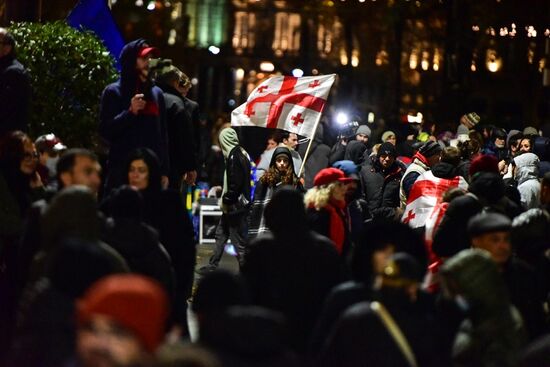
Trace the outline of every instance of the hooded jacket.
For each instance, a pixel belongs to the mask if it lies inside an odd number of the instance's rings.
[[[28,131],[28,119],[31,96],[32,93],[29,76],[23,65],[16,60],[13,53],[0,58],[0,102],[0,137],[8,132],[17,130]]]
[[[314,139],[311,145],[308,157],[304,164],[304,187],[308,189],[314,186],[313,183],[315,175],[321,170],[329,166],[330,147],[323,142],[324,130],[322,124],[319,124],[315,133]],[[303,144],[299,146],[300,148],[300,153],[304,156],[307,144]]]
[[[524,153],[514,158],[514,162],[516,166],[515,178],[518,184],[517,188],[520,193],[521,202],[525,210],[539,207],[540,203],[540,184],[538,180],[539,163],[539,159],[534,153]]]
[[[357,141],[350,141],[346,147],[344,158],[344,160],[349,160],[353,161],[356,165],[360,165],[364,162],[365,158],[365,151],[367,150],[367,146],[363,142]]]
[[[120,59],[121,69],[120,79],[105,88],[101,97],[100,112],[99,134],[109,145],[108,167],[109,171],[106,184],[109,188],[117,187],[124,181],[123,177],[126,173],[123,168],[125,162],[130,152],[138,148],[149,148],[157,154],[161,163],[161,173],[168,176],[169,170],[168,142],[165,115],[165,100],[161,89],[155,86],[149,81],[141,82],[135,70],[138,52],[147,43],[142,39],[138,39],[127,44],[122,50]],[[148,104],[137,116],[130,112],[131,99],[134,95],[142,93]]]
[[[228,206],[236,204],[239,200],[241,193],[249,202],[251,198],[250,195],[250,172],[251,166],[250,161],[246,152],[243,148],[239,146],[239,142],[236,131],[231,128],[225,128],[220,132],[219,139],[220,144],[226,163],[226,168],[224,174],[224,184],[222,194],[222,211],[228,212]]]
[[[514,366],[520,349],[525,341],[525,334],[521,317],[518,312],[512,305],[504,282],[489,254],[482,250],[464,250],[444,264],[440,273],[447,284],[452,284],[453,292],[461,296],[467,303],[467,317],[462,323],[454,342],[453,351],[453,361],[455,366]]]
[[[171,180],[179,178],[186,172],[198,169],[198,145],[197,132],[198,126],[194,127],[192,118],[193,110],[187,104],[185,97],[180,94],[176,89],[171,86],[165,85],[158,85],[163,90],[166,108],[166,121],[169,143],[170,176]]]

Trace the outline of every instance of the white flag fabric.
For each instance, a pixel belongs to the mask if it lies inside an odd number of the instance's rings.
[[[233,110],[231,120],[231,126],[254,126],[268,128],[277,128],[310,138],[313,138],[315,127],[321,117],[331,87],[337,74],[301,77],[283,76],[271,77],[259,85],[249,96],[246,103]]]
[[[444,211],[441,203],[443,194],[449,189],[454,187],[458,187],[466,191],[468,188],[468,184],[463,177],[457,176],[452,179],[446,179],[435,177],[430,170],[420,175],[415,182],[411,190],[404,213],[401,221],[414,228],[425,226],[425,239],[427,243],[431,243],[433,234],[435,230],[442,218]]]

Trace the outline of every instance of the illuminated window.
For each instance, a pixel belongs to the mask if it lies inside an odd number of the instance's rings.
[[[188,40],[191,45],[200,47],[219,46],[225,41],[225,28],[227,23],[225,7],[225,0],[188,0],[186,8],[186,14],[189,18],[189,29]]]
[[[300,48],[300,34],[301,18],[299,14],[293,13],[277,12],[275,19],[275,29],[272,47],[276,54],[280,55],[284,52],[297,52]]]

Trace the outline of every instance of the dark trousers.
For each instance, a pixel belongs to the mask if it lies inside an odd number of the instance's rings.
[[[240,266],[243,264],[245,252],[247,229],[246,212],[244,213],[229,215],[225,213],[222,214],[220,221],[216,229],[215,236],[216,239],[214,252],[209,261],[209,264],[217,267],[222,257],[226,242],[230,239],[237,252],[237,259]]]

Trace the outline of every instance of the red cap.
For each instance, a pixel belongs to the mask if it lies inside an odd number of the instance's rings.
[[[346,177],[343,171],[339,169],[335,168],[325,168],[318,172],[314,179],[314,186],[328,185],[329,184],[337,181],[339,182],[346,183],[354,181],[354,179],[350,177]]]
[[[141,48],[138,54],[138,57],[147,57],[150,53],[152,57],[158,57],[160,56],[160,52],[157,48],[153,47],[145,47]]]
[[[90,321],[93,315],[102,315],[110,317],[119,324],[132,332],[141,342],[148,351],[153,352],[163,340],[165,323],[168,313],[168,298],[160,285],[146,277],[134,274],[117,274],[101,278],[88,289],[82,298],[77,301],[77,317],[78,325],[82,325]]]

